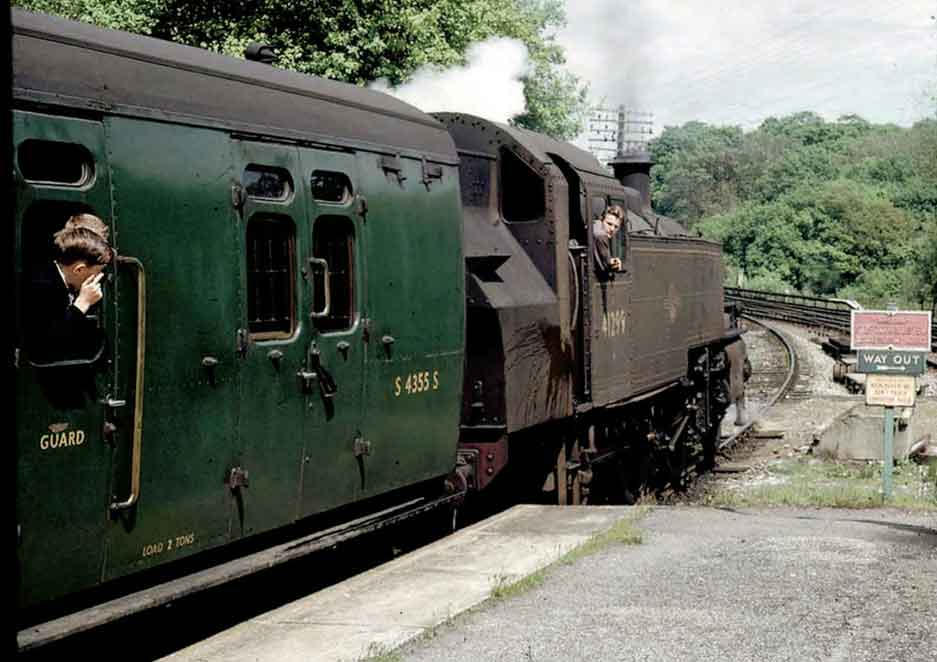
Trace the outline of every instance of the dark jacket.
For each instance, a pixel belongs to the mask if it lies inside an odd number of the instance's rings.
[[[593,257],[596,274],[600,280],[606,280],[611,279],[614,272],[611,266],[611,261],[610,240],[605,227],[601,220],[597,220],[593,222]]]
[[[37,365],[76,361],[86,362],[96,359],[103,348],[104,338],[95,319],[85,314],[71,303],[68,289],[54,263],[48,262],[32,275],[24,299],[25,343],[28,360]]]

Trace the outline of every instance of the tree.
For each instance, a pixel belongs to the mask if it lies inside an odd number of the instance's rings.
[[[11,4],[32,11],[50,14],[94,24],[103,27],[144,34],[151,34],[160,8],[163,3],[159,0],[12,0]]]
[[[676,217],[692,226],[704,216],[733,208],[737,201],[737,192],[740,149],[742,142],[742,131],[737,127],[715,127],[699,122],[690,122],[681,127],[667,127],[659,138],[651,142],[649,149],[656,164],[652,171],[655,192],[654,203],[660,213]]]
[[[533,66],[524,81],[527,111],[513,120],[518,124],[566,140],[579,132],[586,109],[585,88],[577,78],[563,69],[564,57],[553,31],[566,22],[561,0],[333,0],[329,2],[282,0],[75,0],[14,0],[13,5],[161,38],[241,57],[248,43],[259,40],[275,47],[280,67],[361,85],[384,78],[393,86],[401,84],[422,65],[447,67],[463,63],[468,46],[492,37],[507,37],[520,40],[527,47]]]
[[[937,216],[934,220],[926,229],[919,245],[918,245],[914,261],[914,272],[917,279],[916,288],[917,299],[923,308],[934,308],[937,304]]]
[[[668,128],[649,146],[657,164],[652,171],[653,196],[659,211],[687,221],[704,235],[722,241],[729,270],[750,287],[807,292],[820,295],[847,295],[869,305],[888,300],[906,304],[932,304],[937,276],[937,120],[925,119],[906,129],[893,125],[874,125],[857,116],[848,114],[830,123],[814,113],[806,112],[779,118],[768,118],[755,130],[743,133],[739,127],[716,127],[697,122]]]

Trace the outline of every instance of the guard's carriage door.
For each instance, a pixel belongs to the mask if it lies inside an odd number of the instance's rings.
[[[114,423],[122,408],[131,409],[133,359],[115,361],[115,266],[107,268],[103,301],[89,309],[108,340],[87,356],[56,359],[59,347],[43,348],[44,358],[30,355],[27,331],[31,315],[30,284],[42,274],[55,276],[52,236],[75,213],[92,212],[111,224],[111,191],[104,130],[100,122],[17,111],[13,115],[15,166],[15,252],[14,256],[16,327],[15,410],[17,414],[17,489],[16,502],[20,583],[31,592],[21,597],[26,603],[49,598],[96,582],[101,572],[109,509],[112,499],[111,471],[115,440],[129,430],[118,430]],[[47,488],[51,485],[67,486],[68,495],[56,497]],[[68,556],[69,564],[48,563],[48,555]],[[55,550],[48,547],[48,540],[56,540]],[[118,366],[124,374],[118,379]]]

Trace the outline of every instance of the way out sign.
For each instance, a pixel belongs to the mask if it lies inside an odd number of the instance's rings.
[[[892,464],[895,426],[894,411],[895,407],[913,407],[916,394],[916,374],[924,374],[924,354],[931,349],[931,313],[926,311],[862,311],[852,310],[851,315],[851,348],[858,353],[858,371],[866,373],[865,393],[867,406],[884,406],[882,488],[883,501],[888,501],[892,492]]]
[[[874,350],[862,349],[857,351],[857,372],[871,374],[922,375],[926,373],[926,354],[922,352],[917,352],[898,350]]]
[[[852,310],[851,315],[851,349],[856,350],[878,349],[930,352],[931,313],[927,311],[888,311]]]

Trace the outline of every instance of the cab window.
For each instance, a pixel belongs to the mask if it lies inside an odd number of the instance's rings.
[[[544,182],[540,175],[511,150],[502,147],[500,151],[501,205],[502,215],[507,222],[514,223],[541,221],[545,215],[545,195]]]

